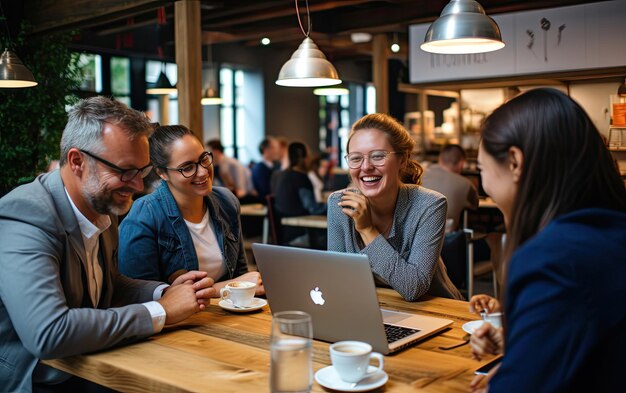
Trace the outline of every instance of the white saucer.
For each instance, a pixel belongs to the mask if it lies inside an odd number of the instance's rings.
[[[238,307],[240,306],[235,307],[230,299],[220,300],[218,304],[223,309],[233,312],[249,312],[258,310],[265,306],[268,302],[264,299],[255,297],[252,302],[250,306],[244,307]]]
[[[482,320],[474,320],[476,321],[471,321],[466,323],[462,325],[462,329],[466,332],[470,334],[473,334],[475,330],[481,326],[485,322]]]
[[[317,383],[326,388],[339,391],[350,392],[362,392],[372,390],[382,386],[388,381],[388,375],[382,370],[376,372],[372,375],[360,381],[355,387],[351,388],[350,389],[351,383],[343,381],[332,366],[328,366],[319,370],[315,374],[315,379]],[[368,366],[368,373],[377,369],[374,366]]]

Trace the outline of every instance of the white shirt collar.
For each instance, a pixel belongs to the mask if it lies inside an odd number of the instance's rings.
[[[88,240],[98,236],[107,229],[108,229],[111,224],[111,218],[107,215],[99,215],[95,222],[93,223],[85,217],[75,205],[66,188],[64,188],[69,201],[72,208],[76,217],[78,223],[82,234],[84,238]]]

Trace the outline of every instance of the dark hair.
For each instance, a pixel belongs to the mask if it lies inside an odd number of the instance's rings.
[[[495,110],[486,120],[482,127],[482,148],[499,163],[505,163],[511,147],[518,147],[523,153],[524,157],[519,186],[512,208],[503,260],[508,261],[515,249],[537,233],[552,220],[560,215],[580,209],[595,207],[626,211],[626,189],[615,168],[610,153],[604,145],[599,132],[583,109],[573,100],[559,91],[547,87],[529,91],[512,99]]]
[[[439,155],[439,158],[441,162],[449,166],[455,166],[459,164],[463,160],[465,160],[466,156],[465,152],[462,147],[457,144],[449,144],[444,146]]]
[[[307,156],[307,148],[305,144],[300,142],[293,142],[288,145],[289,168],[291,169],[296,168],[306,170],[306,165],[305,160]]]
[[[259,145],[259,151],[262,156],[267,148],[268,149],[271,146],[272,138],[266,138],[262,140]]]
[[[206,146],[210,148],[212,151],[216,151],[223,152],[224,150],[224,148],[219,139],[214,139],[207,141]]]
[[[410,157],[416,144],[406,129],[402,124],[390,115],[379,113],[374,114],[369,114],[364,116],[353,124],[351,132],[348,138],[347,147],[349,154],[349,144],[352,137],[361,130],[371,129],[375,129],[385,133],[395,152],[399,152],[405,161],[405,166],[401,169],[400,178],[405,183],[421,184],[421,178],[423,170],[420,164],[415,160]]]
[[[152,162],[156,168],[167,167],[171,157],[171,145],[176,141],[182,138],[186,135],[190,135],[196,137],[193,132],[183,125],[170,125],[168,126],[160,126],[155,128],[154,132],[149,139],[150,157]]]

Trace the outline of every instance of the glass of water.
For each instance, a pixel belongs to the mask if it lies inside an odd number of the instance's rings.
[[[271,348],[270,387],[271,393],[281,393],[310,392],[313,377],[312,368],[312,326],[310,314],[300,311],[282,311],[274,314],[272,322]]]

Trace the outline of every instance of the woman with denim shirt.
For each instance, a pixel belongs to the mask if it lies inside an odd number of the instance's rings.
[[[241,230],[239,201],[227,188],[212,186],[214,176],[211,153],[205,151],[203,145],[191,131],[182,125],[157,127],[150,139],[150,155],[157,174],[162,180],[154,192],[137,200],[120,226],[119,266],[120,272],[130,277],[171,282],[182,273],[192,270],[207,271],[214,280],[217,292],[231,280],[243,280],[257,283],[257,295],[264,293],[259,272],[248,272]]]

